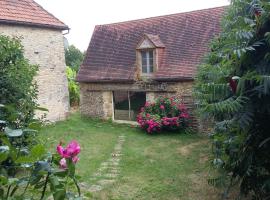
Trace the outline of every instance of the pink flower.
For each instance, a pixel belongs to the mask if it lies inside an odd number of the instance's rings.
[[[76,156],[72,158],[72,161],[75,165],[79,160],[80,159]]]
[[[150,118],[151,116],[148,112],[146,115],[147,118]]]
[[[182,111],[186,111],[187,109],[185,105],[183,104],[179,104],[178,109]]]
[[[62,158],[59,163],[61,169],[67,169],[67,165],[66,160],[65,158]]]
[[[189,118],[190,117],[188,113],[181,113],[180,117],[183,118]]]
[[[147,101],[145,104],[145,107],[149,107],[150,105],[149,101],[148,103]]]
[[[71,157],[77,156],[80,152],[80,150],[81,150],[79,145],[77,141],[73,140],[75,141],[71,141],[68,145],[66,149],[67,154]]]
[[[59,155],[63,158],[71,158],[75,157],[80,153],[81,149],[79,145],[76,141],[71,141],[66,148],[63,147],[61,141],[60,143],[57,147],[57,151]]]
[[[160,105],[160,109],[164,110],[165,109],[164,105]]]

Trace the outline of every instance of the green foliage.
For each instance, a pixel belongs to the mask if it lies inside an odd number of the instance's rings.
[[[24,51],[19,39],[12,38],[5,36],[0,36],[0,101],[1,104],[10,105],[10,106],[5,107],[1,114],[6,116],[6,120],[15,127],[22,127],[29,123],[33,119],[34,113],[36,106],[37,90],[37,86],[34,77],[37,73],[38,67],[34,65],[29,64],[28,60],[24,58]]]
[[[65,53],[66,65],[71,67],[71,68],[77,72],[78,72],[78,70],[80,66],[81,65],[84,58],[84,54],[77,48],[73,45],[69,46],[65,51]]]
[[[222,177],[230,180],[228,189],[235,184],[240,184],[240,197],[248,195],[257,200],[270,198],[270,136],[269,132],[270,128],[270,61],[269,57],[270,47],[270,6],[269,1],[263,0],[232,0],[229,8],[222,22],[222,33],[214,40],[210,46],[211,51],[205,60],[204,64],[200,66],[198,75],[196,80],[195,95],[198,99],[202,117],[210,117],[215,121],[215,126],[212,132],[214,156],[213,164],[223,172]],[[226,198],[227,192],[223,194]]]
[[[66,72],[68,80],[69,96],[70,100],[70,104],[73,105],[78,105],[80,100],[80,90],[79,86],[77,82],[75,82],[76,76],[77,74],[75,70],[68,66],[67,65]]]
[[[1,121],[0,128],[0,199],[5,200],[22,200],[29,199],[33,200],[38,199],[42,200],[46,199],[50,196],[53,196],[54,200],[73,199],[80,199],[80,191],[75,174],[75,163],[67,159],[67,169],[63,170],[59,168],[60,157],[58,155],[49,153],[41,143],[36,140],[35,135],[38,130],[28,129],[12,129],[7,126],[7,122],[0,116]],[[73,193],[77,189],[78,194]]]

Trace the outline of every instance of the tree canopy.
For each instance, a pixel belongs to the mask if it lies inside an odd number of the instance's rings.
[[[196,80],[195,95],[199,101],[200,105],[200,112],[203,117],[212,118],[215,125],[211,134],[213,141],[214,158],[213,162],[215,166],[222,170],[224,179],[229,180],[228,188],[238,183],[240,187],[240,197],[247,195],[251,196],[255,199],[266,199],[270,198],[270,120],[270,4],[268,0],[232,0],[227,12],[222,21],[222,31],[220,35],[214,39],[210,46],[211,51],[207,56],[204,63],[200,67]]]
[[[77,48],[73,45],[69,46],[65,51],[65,53],[66,65],[71,67],[72,68],[77,72],[84,58],[84,53],[83,53]]]

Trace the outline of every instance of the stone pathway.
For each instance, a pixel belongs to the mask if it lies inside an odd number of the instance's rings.
[[[101,191],[104,187],[114,183],[120,172],[120,168],[119,163],[121,159],[122,155],[122,150],[123,144],[125,141],[125,137],[126,136],[122,135],[118,137],[117,143],[114,148],[113,152],[111,154],[110,158],[106,161],[102,163],[101,164],[96,173],[94,173],[90,180],[91,180],[92,184],[89,186],[85,183],[81,183],[81,188],[86,191],[91,192],[96,192]]]

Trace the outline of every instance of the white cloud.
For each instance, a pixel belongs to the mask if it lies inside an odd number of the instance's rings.
[[[100,24],[104,24],[135,19],[157,16],[188,11],[213,7],[221,6],[230,4],[228,0],[156,0],[83,0],[35,0],[47,10],[65,23],[71,28],[70,33],[66,36],[68,39],[70,44],[73,44],[82,50],[86,50],[88,45],[95,25]]]

